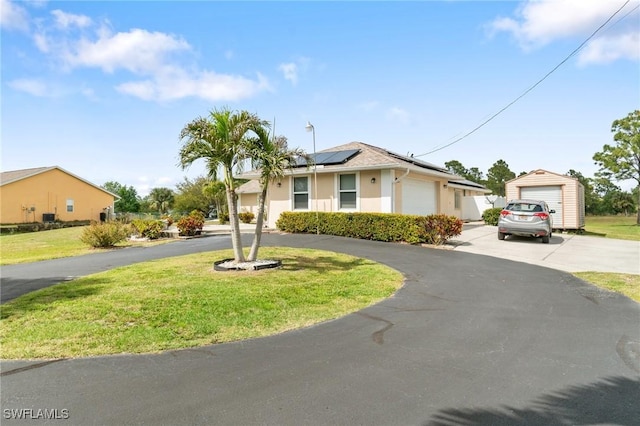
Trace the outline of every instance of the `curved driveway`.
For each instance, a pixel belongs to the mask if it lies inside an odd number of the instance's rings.
[[[462,252],[313,235],[272,235],[263,236],[264,245],[316,248],[344,252],[385,263],[404,273],[407,284],[394,296],[376,305],[334,321],[271,337],[158,354],[110,356],[49,362],[2,362],[2,424],[10,424],[18,412],[32,418],[45,408],[70,417],[64,424],[139,424],[322,425],[585,424],[637,424],[640,412],[640,305],[622,296],[598,289],[563,272],[533,265]],[[84,265],[83,274],[135,260],[138,253],[157,256],[230,247],[229,237],[218,236],[141,249],[125,249],[110,256],[66,259],[35,267],[37,277],[15,268],[3,268],[3,293],[9,278],[15,287],[72,275],[72,265]],[[43,423],[20,420],[15,424]]]

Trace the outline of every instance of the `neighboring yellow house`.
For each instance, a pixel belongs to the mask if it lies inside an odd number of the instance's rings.
[[[84,221],[89,220],[98,221],[107,217],[113,210],[115,201],[118,196],[67,171],[58,166],[54,166],[2,172],[0,176],[0,224],[12,224],[38,222],[67,221]]]
[[[466,219],[463,209],[463,198],[491,193],[482,185],[468,181],[438,166],[410,157],[403,156],[381,148],[359,142],[354,142],[320,151],[316,155],[316,165],[307,166],[305,159],[299,159],[299,166],[288,172],[284,179],[270,184],[266,202],[267,226],[273,227],[282,212],[289,211],[359,212],[375,212],[425,215],[444,214]],[[258,169],[241,174],[237,177],[251,180],[239,188],[239,210],[255,211],[259,189],[256,179],[260,176]]]

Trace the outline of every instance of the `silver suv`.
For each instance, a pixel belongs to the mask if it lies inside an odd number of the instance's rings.
[[[551,214],[556,212],[554,210],[550,210],[546,202],[539,200],[521,200],[511,200],[501,212],[498,221],[498,240],[504,240],[507,235],[513,235],[535,237],[541,237],[543,243],[548,243],[552,236],[553,224],[553,218]]]

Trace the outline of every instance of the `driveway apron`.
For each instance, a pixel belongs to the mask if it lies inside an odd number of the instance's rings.
[[[54,361],[2,361],[2,390],[3,424],[42,424],[42,419],[16,420],[12,410],[31,409],[68,410],[67,424],[144,424],[315,425],[592,424],[637,424],[640,414],[640,305],[622,296],[593,287],[567,273],[530,264],[462,252],[325,236],[268,234],[262,238],[265,246],[304,247],[343,252],[381,262],[401,271],[406,279],[404,287],[388,300],[342,318],[270,337],[157,354],[108,356]],[[188,251],[206,251],[230,246],[228,237],[210,237],[191,244]]]

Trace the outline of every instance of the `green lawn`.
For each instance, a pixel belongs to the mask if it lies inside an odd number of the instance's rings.
[[[17,234],[6,234],[0,235],[0,265],[6,265],[31,262],[65,257],[76,256],[92,253],[103,249],[94,249],[80,241],[80,236],[85,226],[74,227]],[[149,242],[124,242],[117,245],[117,247],[124,247],[136,245],[150,245],[171,241],[166,239]]]
[[[258,271],[214,272],[212,262],[233,256],[230,250],[189,255],[132,265],[77,279],[24,295],[2,306],[0,326],[0,343],[3,359],[47,359],[123,353],[142,353],[198,346],[275,334],[332,319],[361,309],[392,295],[403,284],[403,276],[397,271],[369,260],[331,252],[282,248],[262,248],[261,257],[282,259],[283,268]]]
[[[640,241],[640,226],[636,225],[636,215],[632,216],[589,216],[585,217],[585,235],[600,236],[609,238]]]

